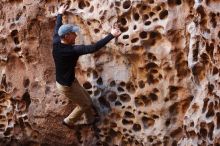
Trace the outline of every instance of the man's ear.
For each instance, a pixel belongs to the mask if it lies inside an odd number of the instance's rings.
[[[68,35],[64,35],[63,38],[64,40],[68,39]]]

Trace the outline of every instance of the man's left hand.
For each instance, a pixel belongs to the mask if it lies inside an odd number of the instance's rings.
[[[61,6],[60,6],[58,10],[58,14],[62,14],[67,10],[68,6],[69,5],[65,4]]]

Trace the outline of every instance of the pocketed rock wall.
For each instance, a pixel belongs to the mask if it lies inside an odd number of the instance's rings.
[[[220,146],[220,84],[219,80],[220,70],[220,0],[90,0],[73,0],[69,1],[61,0],[1,0],[0,7],[0,81],[1,85],[0,96],[0,145],[16,145],[45,146],[49,145],[58,146],[153,146]],[[77,67],[77,77],[82,85],[89,93],[102,119],[93,128],[87,127],[80,129],[68,129],[60,123],[74,108],[73,104],[57,92],[55,84],[55,73],[52,55],[52,38],[58,6],[64,2],[69,2],[69,8],[63,19],[63,23],[75,23],[81,27],[81,35],[77,38],[77,43],[91,44],[102,38],[108,33],[115,22],[119,23],[122,33],[119,38],[113,40],[98,52],[80,57]]]

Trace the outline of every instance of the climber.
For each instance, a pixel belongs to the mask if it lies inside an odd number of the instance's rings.
[[[107,44],[110,41],[114,38],[117,38],[121,33],[120,29],[115,25],[112,27],[111,32],[105,37],[94,44],[90,45],[75,45],[75,41],[77,34],[80,30],[78,26],[71,24],[62,24],[62,14],[68,9],[68,5],[63,5],[59,7],[58,12],[54,33],[53,40],[53,56],[55,64],[56,70],[56,85],[59,92],[64,95],[76,104],[75,108],[69,115],[69,116],[64,119],[62,123],[70,128],[73,128],[82,115],[85,113],[85,118],[86,124],[91,125],[97,121],[94,115],[94,109],[92,101],[89,95],[84,88],[80,85],[78,81],[75,77],[75,67],[79,56],[86,54],[92,53],[97,51]]]

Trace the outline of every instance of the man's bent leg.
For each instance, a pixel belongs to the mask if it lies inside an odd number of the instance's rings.
[[[64,121],[72,124],[73,123],[80,119],[80,118],[84,112],[85,114],[86,120],[89,119],[87,122],[93,121],[94,120],[94,116],[91,111],[92,105],[92,101],[84,92],[85,89],[80,85],[77,79],[75,79],[71,87],[71,95],[69,96],[68,97],[77,104],[77,106],[72,112]]]
[[[79,107],[78,98],[77,96],[83,96],[83,94],[79,92],[78,93],[76,88],[75,90],[73,87],[64,86],[60,84],[57,82],[56,81],[56,85],[59,91],[72,101],[73,101],[73,103],[77,105],[74,109],[64,120],[65,123],[73,125],[71,124],[73,124],[78,120],[79,120],[83,113],[84,113],[85,109],[80,106]]]
[[[87,92],[79,83],[76,79],[75,83],[78,89],[79,91],[80,89],[81,94],[84,94],[81,97],[81,98],[78,104],[80,105],[78,106],[83,106],[85,114],[86,122],[88,123],[92,123],[95,119],[94,115],[93,104],[89,94]],[[82,104],[86,104],[86,106],[84,105]]]
[[[82,109],[78,104],[74,109],[69,115],[67,115],[69,116],[64,119],[65,123],[73,125],[71,124],[73,124],[78,121],[84,112],[86,110]]]
[[[86,90],[82,87],[82,88],[85,98],[87,98],[90,102],[91,103],[88,109],[86,110],[85,111],[85,116],[87,123],[92,123],[95,119],[94,115],[95,113],[94,109],[93,108],[92,98],[91,100],[90,96]]]

